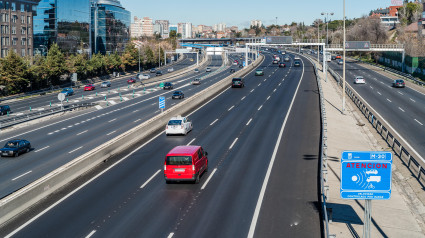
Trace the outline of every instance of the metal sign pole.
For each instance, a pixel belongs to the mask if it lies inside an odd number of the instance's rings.
[[[365,199],[365,206],[364,221],[363,234],[363,238],[370,238],[370,228],[371,218],[372,206],[371,199],[367,199],[366,201]]]

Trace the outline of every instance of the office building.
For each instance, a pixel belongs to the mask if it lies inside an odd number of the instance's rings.
[[[130,30],[132,39],[133,38],[138,38],[142,36],[142,19],[137,18],[139,17],[134,17],[134,23],[131,24],[131,28]]]
[[[145,36],[152,37],[154,33],[153,28],[153,20],[151,18],[147,17],[143,17],[142,22],[142,35]]]
[[[226,27],[226,24],[224,23],[218,23],[220,24],[216,24],[213,26],[213,30],[217,32],[224,32]]]
[[[262,21],[260,20],[251,20],[250,28],[251,26],[251,28],[254,27],[261,27],[262,25]]]
[[[39,0],[25,0],[21,1],[0,1],[1,28],[0,35],[1,42],[0,49],[1,58],[7,56],[9,51],[13,50],[16,53],[21,56],[32,56],[33,52],[33,18],[36,13],[35,7]]]
[[[182,39],[191,38],[192,38],[192,24],[190,23],[178,23],[178,33],[180,33],[182,37]]]

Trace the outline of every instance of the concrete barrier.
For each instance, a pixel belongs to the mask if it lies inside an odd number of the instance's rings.
[[[177,115],[184,115],[207,101],[230,86],[232,77],[242,77],[249,73],[263,61],[265,57],[261,56],[252,64],[246,68],[221,80],[184,101],[176,105],[132,129],[97,147],[86,153],[17,191],[0,200],[0,224],[5,224],[16,216],[30,208],[42,199],[53,193],[80,176],[86,173],[100,164],[104,161],[130,148],[142,140],[152,135],[159,130],[164,128],[170,117]]]

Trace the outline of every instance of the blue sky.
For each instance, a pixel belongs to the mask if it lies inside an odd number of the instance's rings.
[[[132,22],[134,16],[141,17],[147,16],[157,20],[170,20],[170,23],[175,24],[179,22],[190,22],[194,25],[202,24],[211,26],[217,23],[224,22],[228,26],[249,27],[250,20],[257,19],[262,20],[264,25],[274,24],[278,16],[277,22],[281,25],[293,22],[305,22],[308,26],[316,19],[321,17],[320,12],[335,12],[331,19],[342,19],[343,13],[343,0],[298,0],[293,1],[285,0],[248,0],[240,1],[219,0],[207,1],[183,0],[179,1],[173,0],[158,0],[154,1],[136,0],[121,0],[122,5],[132,13]],[[391,0],[346,0],[346,16],[351,19],[359,17],[369,14],[370,10],[380,8],[384,8],[391,5]]]

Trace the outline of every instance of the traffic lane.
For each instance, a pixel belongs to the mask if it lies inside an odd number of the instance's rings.
[[[318,90],[313,69],[310,63],[306,68],[304,79],[302,81],[296,98],[283,133],[282,139],[278,147],[275,161],[273,165],[266,189],[264,199],[261,204],[261,208],[255,230],[254,237],[321,237],[321,222],[319,193],[318,172],[320,157],[320,110]]]
[[[131,156],[130,158],[126,160],[126,164],[131,163],[144,163],[135,165],[134,164],[123,166],[125,165],[121,164],[116,167],[124,166],[125,170],[138,168],[142,169],[144,168],[150,170],[145,175],[149,174],[149,176],[155,172],[157,168],[161,169],[163,164],[164,157],[164,153],[169,149],[182,142],[178,140],[176,144],[170,144],[170,142],[164,144],[162,141],[156,144],[155,146],[158,146],[162,149],[154,148],[147,148],[139,153],[148,153],[148,156],[142,156],[135,154],[133,160]],[[129,184],[133,182],[139,180],[128,179],[124,180],[115,178],[110,175],[104,178],[96,180],[97,181],[101,181],[106,184],[104,189],[108,190],[107,194],[117,194],[110,189],[112,189],[111,184],[119,182],[126,184],[123,186],[117,186],[117,188],[125,188],[129,187]],[[226,103],[230,103],[234,100],[230,100],[224,96],[220,96],[221,100],[219,103],[211,103],[204,107],[208,107],[213,111],[218,110],[216,105],[227,107]],[[75,202],[79,201],[86,205],[89,202],[85,201],[81,201],[80,198],[84,197],[86,194],[93,193],[93,189],[89,189],[83,193],[82,191],[82,196],[78,195],[77,198],[79,199],[68,199],[65,201]],[[143,173],[124,172],[124,174],[141,177]],[[171,139],[172,142],[177,141],[174,139],[181,139],[178,137],[165,137],[162,133],[162,139],[167,139],[167,140]],[[41,218],[40,219],[35,221],[40,224],[45,224],[48,226],[44,228],[48,231],[50,226],[48,223],[43,222],[39,222]],[[196,115],[200,115],[208,118],[210,114],[202,113],[197,111]],[[214,158],[214,150],[210,150],[210,149],[206,147],[210,154],[209,156]],[[199,121],[199,123],[205,123],[208,121],[206,120],[197,119],[192,117],[195,121]],[[69,226],[69,224],[74,224],[68,220],[60,224],[64,225]],[[160,183],[163,187],[166,184],[161,176]],[[100,208],[103,212],[105,206],[100,206],[99,210]],[[157,211],[153,210],[154,215],[160,213]],[[87,205],[88,208],[95,207],[96,205],[91,206]],[[75,209],[70,209],[70,212],[75,212]],[[86,224],[90,224],[91,220],[89,219]],[[214,145],[220,144],[216,142],[218,141],[214,141]],[[163,151],[163,153],[158,154],[158,151]],[[168,213],[164,213],[169,217],[170,216]],[[213,159],[210,158],[210,164]],[[148,176],[142,178],[145,180]],[[138,185],[139,187],[141,183],[139,181]],[[161,204],[161,207],[164,207],[164,204]],[[95,214],[101,214],[96,211]],[[80,220],[85,217],[79,217]],[[104,194],[106,193],[96,193],[97,194]],[[155,181],[159,178],[154,178],[156,179],[152,181]],[[191,187],[194,185],[186,185]],[[144,166],[145,163],[149,166]],[[157,200],[161,197],[156,197]],[[65,215],[60,217],[65,218]],[[245,104],[249,107],[251,105]],[[152,143],[147,146],[150,147]],[[119,194],[125,194],[120,192],[119,192]],[[164,228],[159,227],[160,230]],[[29,234],[24,232],[23,232],[23,234]],[[231,122],[237,122],[236,120]],[[197,128],[196,124],[194,128]],[[130,195],[132,191],[128,193]],[[82,210],[86,212],[86,209]],[[127,215],[127,212],[123,213]],[[72,206],[75,207],[80,207],[78,206]],[[249,92],[245,90],[245,92]],[[107,182],[112,181],[114,182]]]

